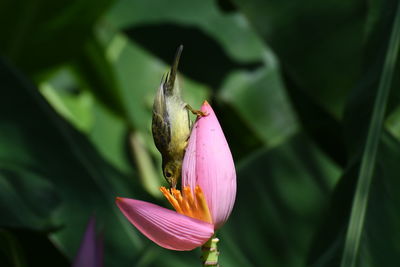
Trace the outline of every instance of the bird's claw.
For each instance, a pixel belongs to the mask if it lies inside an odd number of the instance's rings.
[[[186,104],[186,108],[195,115],[201,117],[207,116],[209,114],[200,110],[193,109],[189,104]]]

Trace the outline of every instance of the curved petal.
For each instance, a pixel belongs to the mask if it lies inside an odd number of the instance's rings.
[[[193,189],[195,185],[199,185],[202,189],[207,201],[212,217],[216,229],[222,226],[228,218],[232,210],[236,195],[236,174],[232,155],[218,120],[214,112],[209,104],[206,101],[202,106],[201,111],[207,113],[207,116],[201,117],[197,120],[192,131],[183,164],[182,183],[185,186],[189,186]]]
[[[160,246],[172,250],[191,250],[202,245],[213,235],[214,231],[213,225],[196,219],[191,218],[168,209],[146,202],[132,199],[116,197],[116,203],[125,216],[141,233]]]

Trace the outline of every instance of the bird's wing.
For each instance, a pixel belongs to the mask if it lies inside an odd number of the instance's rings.
[[[171,141],[171,130],[168,112],[167,111],[165,97],[164,93],[163,82],[157,91],[153,106],[152,126],[152,130],[154,141],[156,146],[160,152],[165,151],[168,147],[168,146]]]

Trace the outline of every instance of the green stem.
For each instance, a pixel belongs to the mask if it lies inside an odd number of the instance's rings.
[[[202,258],[203,267],[215,266],[219,266],[218,261],[219,252],[218,249],[217,244],[219,241],[215,234],[201,247],[202,253],[201,260]]]

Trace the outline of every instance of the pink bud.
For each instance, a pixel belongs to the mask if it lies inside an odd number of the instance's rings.
[[[193,128],[183,162],[182,177],[182,185],[191,187],[193,191],[196,185],[200,186],[204,194],[216,229],[220,228],[227,220],[232,210],[236,195],[236,173],[232,155],[220,125],[216,116],[210,105],[205,101],[200,110],[205,112],[208,116],[199,117]]]

